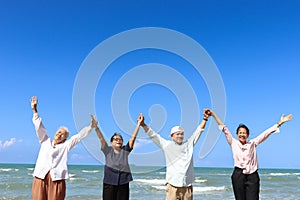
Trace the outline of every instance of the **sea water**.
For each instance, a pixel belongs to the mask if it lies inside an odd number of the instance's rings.
[[[300,200],[300,169],[259,169],[261,181],[260,199],[268,199]],[[232,168],[207,168],[195,167],[195,175],[196,179],[193,185],[194,199],[220,200],[224,199],[229,200],[234,199],[230,177],[232,173]],[[69,172],[70,178],[66,181],[67,185],[67,200],[97,199],[101,199],[103,174],[103,166],[91,165],[69,165]],[[32,176],[34,165],[26,164],[0,164],[0,200],[9,199],[27,200],[31,199],[31,186],[33,178]],[[132,166],[133,176],[134,180],[130,184],[130,199],[135,200],[165,200],[165,167],[144,167]]]

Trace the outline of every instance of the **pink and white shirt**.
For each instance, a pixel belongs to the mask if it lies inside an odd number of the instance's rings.
[[[234,161],[234,166],[243,169],[243,173],[246,174],[250,174],[254,172],[258,169],[258,162],[256,150],[256,147],[270,136],[272,133],[279,132],[279,129],[277,124],[275,124],[255,138],[249,141],[245,144],[244,145],[238,140],[232,137],[231,133],[225,125],[219,125],[219,129],[224,132],[226,138],[228,143],[231,147]]]

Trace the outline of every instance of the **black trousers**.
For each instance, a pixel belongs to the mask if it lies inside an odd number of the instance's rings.
[[[121,185],[112,185],[103,183],[103,200],[129,200],[129,183]]]
[[[242,172],[243,170],[239,168],[235,167],[233,173],[231,177],[233,187],[235,198],[237,200],[259,200],[260,180],[259,176],[257,171],[251,174],[243,174]]]

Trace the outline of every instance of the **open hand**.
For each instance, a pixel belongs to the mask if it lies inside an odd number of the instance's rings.
[[[30,99],[31,107],[33,108],[37,106],[38,100],[36,96],[34,96]]]

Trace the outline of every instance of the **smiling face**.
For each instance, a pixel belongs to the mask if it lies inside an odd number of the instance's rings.
[[[58,129],[54,136],[54,145],[56,145],[62,143],[68,138],[69,134],[68,130],[66,128],[62,127]]]
[[[247,129],[243,127],[239,127],[237,131],[237,135],[238,139],[242,144],[246,144],[247,140],[249,136],[248,130]]]
[[[172,140],[178,144],[182,144],[182,143],[184,139],[184,132],[174,132],[176,133],[172,133],[171,138],[174,139]]]
[[[120,150],[121,149],[123,144],[123,140],[122,136],[118,134],[114,134],[111,138],[111,143],[112,147],[116,150]]]

